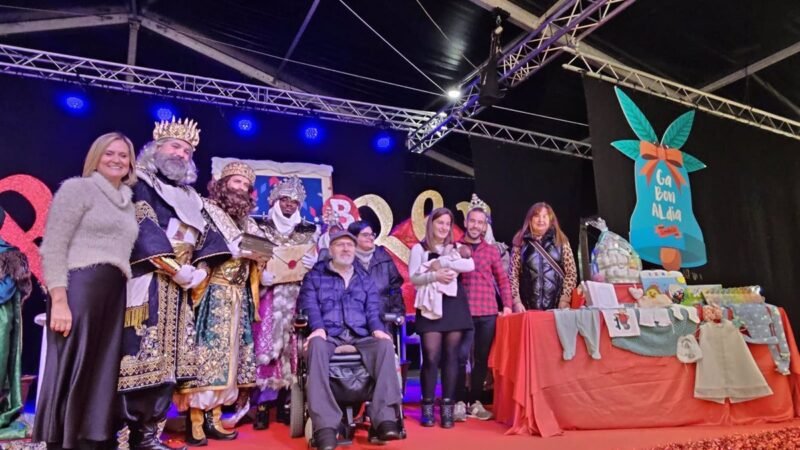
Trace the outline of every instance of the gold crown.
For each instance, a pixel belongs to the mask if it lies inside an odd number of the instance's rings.
[[[245,177],[253,185],[255,181],[256,176],[254,170],[248,165],[242,162],[235,161],[227,164],[223,169],[220,176],[220,179],[230,176],[235,175],[239,175]]]
[[[297,202],[302,205],[306,198],[306,192],[301,179],[294,175],[283,179],[274,186],[271,191],[268,200],[269,204],[271,205],[280,198],[287,197]]]
[[[488,215],[491,215],[491,210],[487,203],[480,199],[477,195],[473,193],[470,201],[468,211],[470,211],[475,209],[479,209],[483,211]]]
[[[197,128],[197,123],[193,120],[186,118],[182,121],[178,118],[177,122],[174,115],[171,121],[164,120],[160,122],[156,122],[153,132],[153,139],[157,141],[166,138],[173,138],[182,140],[188,143],[195,148],[199,143],[199,135],[201,130]]]

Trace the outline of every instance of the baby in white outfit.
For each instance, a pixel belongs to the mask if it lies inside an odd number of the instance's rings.
[[[455,277],[450,283],[442,283],[437,281],[425,286],[418,288],[415,303],[415,307],[421,310],[424,317],[431,319],[441,319],[442,295],[453,296],[457,295],[457,281]],[[463,258],[471,258],[471,250],[466,246],[460,246],[437,258],[423,263],[418,272],[420,273],[434,272],[442,268],[446,269],[452,267],[453,263]]]

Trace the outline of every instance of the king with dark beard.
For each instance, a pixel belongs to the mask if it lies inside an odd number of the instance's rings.
[[[203,201],[191,185],[197,177],[192,157],[199,140],[199,130],[193,121],[176,121],[156,123],[153,133],[154,140],[145,146],[137,159],[137,182],[132,188],[139,233],[132,252],[131,263],[133,277],[128,283],[123,342],[123,353],[118,384],[122,419],[129,428],[128,443],[132,450],[171,450],[160,441],[160,434],[176,385],[196,378],[200,367],[195,348],[195,330],[189,292],[205,280],[210,269],[230,258],[230,251],[222,235],[203,214]]]
[[[199,370],[197,379],[180,388],[175,400],[179,410],[188,409],[186,429],[186,442],[193,447],[207,445],[207,439],[232,440],[239,433],[226,431],[220,422],[221,406],[236,403],[240,390],[255,386],[256,373],[252,324],[256,319],[263,266],[239,249],[242,233],[264,236],[256,223],[249,215],[255,208],[254,190],[255,174],[251,167],[241,162],[231,162],[224,167],[219,178],[209,183],[209,198],[204,200],[204,215],[208,221],[224,238],[233,256],[212,271],[208,281],[195,288],[192,293],[195,309],[196,344]]]

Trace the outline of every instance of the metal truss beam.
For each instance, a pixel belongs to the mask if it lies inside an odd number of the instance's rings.
[[[0,74],[5,74],[86,85],[106,89],[161,96],[169,96],[185,100],[300,116],[314,116],[324,120],[387,128],[409,132],[438,116],[433,112],[394,107],[249,84],[139,67],[0,44]],[[454,123],[451,131],[578,157],[590,158],[590,144],[502,125],[470,119],[464,119]],[[458,168],[444,161],[440,161],[470,175],[474,174],[469,166]]]
[[[179,31],[166,23],[153,19],[148,16],[142,16],[140,19],[141,26],[164,37],[182,45],[224,65],[228,66],[249,77],[269,85],[288,90],[298,90],[297,88],[289,84],[276,79],[273,75],[269,74],[258,68],[244,62],[237,58],[232,56]]]
[[[133,66],[0,44],[0,73],[82,84],[115,90],[163,96],[172,96],[183,99],[295,115],[312,115],[323,119],[374,126],[384,126],[396,129],[406,130],[411,126],[422,123],[435,113],[385,106],[274,88],[267,86],[227,81],[211,78]]]
[[[504,50],[498,64],[498,80],[512,88],[524,81],[545,65],[560,55],[563,49],[574,45],[598,27],[631,4],[635,0],[561,0],[551,8],[546,17],[529,33],[521,39],[508,50]],[[475,71],[459,85],[465,93],[462,100],[441,110],[441,114],[409,134],[409,148],[418,153],[423,153],[453,130],[469,128],[459,123],[474,116],[485,108],[478,103],[480,79],[480,71]]]
[[[792,45],[748,66],[700,88],[701,91],[710,93],[735,82],[741,79],[758,72],[800,52],[800,41]]]
[[[127,14],[98,14],[73,17],[50,19],[31,20],[2,23],[0,25],[0,35],[7,35],[48,31],[105,26],[127,24],[130,16]]]
[[[473,3],[487,10],[491,10],[495,8],[501,8],[509,13],[509,21],[524,30],[529,32],[534,30],[537,25],[541,23],[542,18],[513,3],[509,0],[469,0]],[[568,46],[574,46],[579,49],[581,53],[597,57],[610,62],[622,65],[620,61],[584,41],[577,43],[571,42],[565,37],[558,38],[558,44]],[[543,31],[547,36],[551,35],[554,28],[550,26]],[[636,65],[651,70],[648,66],[644,64],[640,61],[636,61]],[[657,91],[660,87],[654,84],[652,84],[647,87]]]
[[[572,60],[564,65],[565,69],[637,90],[700,110],[716,116],[733,120],[771,132],[800,140],[800,122],[783,117],[686,86],[643,72],[616,64],[572,50],[573,56]],[[657,91],[650,90],[647,86],[652,84],[663,86],[663,90]],[[664,94],[668,90],[674,91],[674,95]]]

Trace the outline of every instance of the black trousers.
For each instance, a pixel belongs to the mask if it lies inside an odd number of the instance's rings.
[[[488,357],[494,340],[497,315],[489,315],[485,316],[472,316],[474,329],[465,331],[459,350],[459,376],[456,400],[470,403],[480,400],[484,384],[488,371]],[[474,354],[470,380],[470,389],[466,389],[466,367],[471,354]]]
[[[142,425],[148,424],[157,424],[165,419],[172,401],[172,395],[175,389],[175,384],[169,383],[163,385],[122,393],[120,394],[121,412],[121,418],[132,430],[141,428]]]
[[[361,355],[364,366],[375,382],[373,397],[370,402],[368,413],[372,422],[376,426],[382,422],[396,420],[395,405],[401,404],[402,396],[395,366],[395,355],[392,341],[370,337],[358,338],[345,342],[335,337],[329,337],[328,339],[314,338],[308,341],[308,379],[307,390],[309,409],[314,431],[325,428],[338,428],[343,414],[334,397],[330,386],[329,367],[330,359],[338,345],[347,344],[353,345]]]

